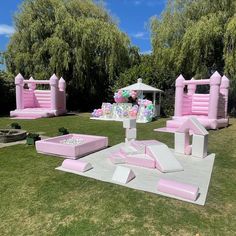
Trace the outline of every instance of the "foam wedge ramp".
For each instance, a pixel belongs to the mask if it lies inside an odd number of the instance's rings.
[[[131,180],[135,178],[135,175],[133,171],[129,168],[121,166],[117,166],[114,173],[113,172],[112,181],[117,182],[124,184],[126,184],[131,181]]]
[[[183,169],[182,165],[179,162],[175,157],[167,145],[163,144],[159,144],[157,145],[153,145],[147,146],[146,152],[147,152],[146,154],[151,156],[152,157],[156,160],[156,168],[162,172],[166,173],[171,172],[173,172],[182,171]]]

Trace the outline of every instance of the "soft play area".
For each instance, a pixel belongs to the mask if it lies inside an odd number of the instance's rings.
[[[13,113],[10,118],[0,118],[1,128],[0,132],[1,198],[2,213],[6,222],[10,225],[17,224],[15,230],[32,235],[43,225],[51,224],[64,229],[57,235],[78,234],[85,223],[86,230],[95,225],[99,225],[99,230],[95,226],[91,235],[107,227],[107,233],[123,224],[124,232],[131,225],[131,229],[137,229],[137,224],[141,226],[138,232],[144,228],[142,222],[149,222],[141,235],[156,233],[155,225],[167,225],[173,228],[173,222],[179,227],[180,222],[188,222],[187,227],[195,228],[192,232],[207,232],[212,223],[219,233],[224,232],[222,225],[226,224],[233,225],[235,189],[235,138],[236,119],[228,120],[227,109],[229,82],[225,76],[221,77],[216,73],[208,80],[183,80],[181,75],[181,87],[176,86],[175,114],[172,120],[158,116],[151,121],[147,116],[139,116],[142,110],[150,110],[152,115],[160,105],[160,99],[151,101],[151,95],[156,98],[152,91],[147,97],[137,90],[119,90],[114,94],[115,103],[104,103],[101,110],[95,110],[93,120],[90,113],[62,115],[66,112],[66,82],[54,75],[50,79],[41,82],[32,78],[25,81],[21,75],[16,76],[16,102],[18,115]],[[197,87],[202,83],[209,83],[209,93],[201,94]],[[209,119],[211,108],[217,119]],[[169,127],[169,122],[175,122],[179,118],[178,123]],[[184,235],[185,231],[178,231],[176,235]],[[226,212],[230,214],[230,219],[226,217]],[[98,118],[96,112],[103,114]],[[28,230],[24,231],[27,225],[29,221]],[[36,225],[32,232],[31,225]],[[219,99],[212,100],[211,96]],[[185,103],[188,96],[189,103]],[[119,235],[119,228],[115,233]],[[163,92],[158,96],[164,96]]]
[[[162,90],[150,86],[143,83],[141,78],[139,78],[136,83],[126,87],[119,89],[114,95],[114,99],[115,103],[103,103],[101,108],[95,109],[92,113],[92,117],[89,119],[102,120],[121,121],[125,118],[135,118],[137,121],[137,123],[146,123],[152,121],[153,118],[160,117],[161,96]],[[152,101],[145,98],[144,94],[152,94]],[[159,95],[159,101],[157,104],[156,101],[157,97],[156,96],[157,92]]]
[[[190,118],[183,123],[175,134],[175,146],[172,150],[165,144],[156,140],[136,140],[137,135],[136,120],[127,118],[122,122],[125,129],[125,142],[116,145],[75,160],[65,159],[60,166],[55,169],[80,175],[111,183],[117,184],[131,188],[145,191],[170,197],[204,206],[205,203],[211,176],[215,155],[207,153],[208,137],[208,132],[200,123],[196,118]],[[63,146],[67,145],[76,148],[77,143],[68,143],[64,137]],[[40,153],[39,145],[42,141],[37,141],[36,150]],[[191,145],[190,143],[190,135],[194,137]],[[60,150],[49,143],[54,150]],[[62,156],[60,151],[57,155]],[[77,158],[82,156],[78,153]],[[54,151],[53,156],[57,153]]]

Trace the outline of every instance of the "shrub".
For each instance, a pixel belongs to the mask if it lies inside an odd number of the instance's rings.
[[[59,133],[65,135],[65,134],[69,134],[69,132],[66,128],[62,127],[58,129]]]
[[[11,125],[11,128],[16,129],[21,129],[21,126],[16,122],[12,122],[14,123],[11,123],[10,127]]]
[[[34,133],[28,133],[27,138],[31,138],[37,140],[40,138],[39,135],[40,134]]]

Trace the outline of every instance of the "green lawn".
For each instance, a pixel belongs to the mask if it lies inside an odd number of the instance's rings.
[[[135,190],[67,173],[56,171],[55,168],[61,163],[63,159],[37,154],[33,146],[19,145],[0,149],[0,235],[111,235],[212,235],[236,235],[236,119],[230,119],[231,127],[210,132],[209,143],[209,152],[216,152],[216,158],[206,203],[204,207],[187,203],[153,194]],[[46,119],[18,121],[24,130],[35,132],[45,132],[45,135],[52,136],[57,134],[57,128],[64,126],[71,132],[102,135],[108,136],[110,146],[124,141],[124,130],[120,122],[89,121],[88,114],[82,114],[78,116],[68,116]],[[168,134],[153,132],[153,128],[164,126],[166,120],[162,119],[148,124],[138,124],[138,139],[156,139],[164,142],[173,148],[173,134]],[[0,118],[0,127],[4,128],[14,121],[7,118]]]

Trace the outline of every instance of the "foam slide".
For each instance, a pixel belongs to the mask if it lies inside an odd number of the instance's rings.
[[[147,152],[146,154],[152,157],[156,160],[156,168],[160,170],[162,172],[173,172],[182,171],[183,169],[183,168],[176,158],[174,156],[170,150],[167,145],[163,144],[159,144],[157,145],[153,145],[147,146]]]

